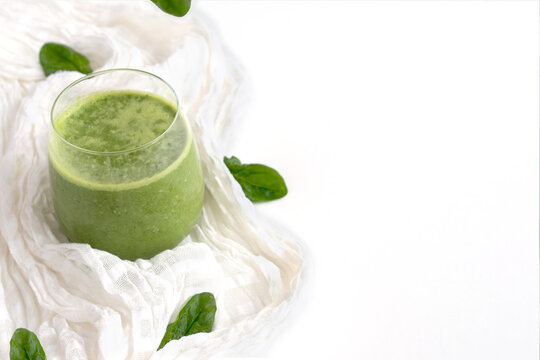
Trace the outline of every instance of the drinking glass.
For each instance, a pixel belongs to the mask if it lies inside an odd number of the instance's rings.
[[[190,128],[180,111],[176,94],[172,87],[160,78],[147,72],[133,69],[112,69],[87,75],[67,86],[58,96],[52,107],[49,143],[49,173],[56,218],[70,241],[88,244],[94,248],[107,251],[125,259],[149,258],[164,250],[174,247],[189,233],[196,222],[202,207],[204,192],[204,185],[200,162],[195,142]],[[87,144],[99,142],[101,136],[116,145],[145,133],[148,124],[156,124],[164,119],[157,119],[149,109],[155,105],[170,109],[172,121],[163,132],[154,136],[143,143],[111,151],[97,150]],[[125,126],[121,132],[114,114],[129,116],[141,111],[147,111],[134,125]],[[125,99],[132,99],[129,106],[117,101],[112,106],[110,98],[121,99],[123,95]],[[84,140],[84,146],[77,144],[65,134],[75,135]],[[86,114],[83,110],[93,106],[91,115]],[[102,124],[112,124],[113,130]],[[138,108],[137,99],[143,99]],[[93,139],[86,141],[87,136]]]

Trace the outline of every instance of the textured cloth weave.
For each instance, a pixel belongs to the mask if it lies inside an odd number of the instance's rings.
[[[186,18],[176,18],[163,13],[149,1],[45,1],[4,2],[0,19],[0,358],[8,359],[10,337],[17,327],[26,327],[37,334],[49,359],[91,360],[205,358],[213,355],[236,354],[259,345],[286,316],[301,284],[304,260],[299,242],[274,224],[270,224],[260,217],[221,161],[231,140],[232,124],[243,87],[241,71],[221,47],[218,39],[194,8]],[[202,215],[190,236],[177,246],[148,260],[124,261],[106,252],[93,249],[89,245],[69,243],[62,233],[54,216],[48,176],[47,147],[52,103],[60,91],[82,75],[76,72],[58,72],[46,78],[38,61],[39,49],[45,41],[67,44],[87,56],[94,70],[124,67],[142,69],[156,74],[171,84],[179,96],[183,111],[192,127],[201,158],[206,186]],[[156,352],[167,325],[191,295],[208,290],[216,295],[218,309],[213,331],[172,341]]]

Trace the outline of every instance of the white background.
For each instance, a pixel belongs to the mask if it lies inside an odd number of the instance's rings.
[[[538,2],[502,2],[224,1],[204,1],[195,4],[216,25],[221,37],[246,70],[250,92],[235,143],[229,152],[245,162],[259,162],[278,168],[288,183],[289,195],[281,201],[257,206],[259,210],[289,227],[304,241],[310,252],[312,266],[303,298],[276,340],[269,344],[264,356],[277,359],[503,359],[539,360],[538,238],[539,225]]]

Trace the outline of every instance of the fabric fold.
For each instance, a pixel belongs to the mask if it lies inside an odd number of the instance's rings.
[[[15,328],[26,327],[38,335],[49,359],[149,359],[200,358],[250,349],[260,343],[285,319],[300,287],[305,258],[298,240],[262,219],[221,161],[231,136],[243,84],[241,69],[222,48],[218,39],[194,8],[186,18],[175,18],[163,13],[148,1],[111,2],[105,1],[47,1],[6,3],[0,17],[0,57],[2,86],[0,90],[0,184],[2,189],[0,212],[0,358],[9,357],[9,340]],[[183,111],[191,125],[201,158],[206,188],[202,215],[192,233],[174,249],[165,251],[148,260],[126,261],[84,244],[69,243],[55,220],[48,177],[47,147],[52,103],[62,88],[83,75],[75,72],[58,72],[45,78],[38,61],[41,44],[51,41],[65,44],[88,56],[93,70],[130,67],[152,72],[168,81],[178,94]],[[218,309],[213,331],[172,341],[156,352],[167,325],[192,295],[204,291],[215,293]]]

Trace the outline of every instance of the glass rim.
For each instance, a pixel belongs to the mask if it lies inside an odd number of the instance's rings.
[[[178,97],[173,87],[166,81],[160,77],[147,71],[131,68],[113,68],[90,73],[72,82],[63,89],[56,97],[50,112],[51,124],[54,131],[59,138],[68,145],[79,151],[94,155],[121,155],[141,150],[156,143],[169,132],[169,131],[175,124],[181,113],[180,111]],[[97,76],[113,72],[120,72],[122,71],[137,73],[150,76],[158,80],[168,87],[172,92],[175,99],[176,111],[173,120],[163,133],[151,140],[134,148],[130,149],[108,152],[98,151],[86,149],[71,143],[60,134],[56,128],[53,114],[58,101],[64,93],[79,83]]]

